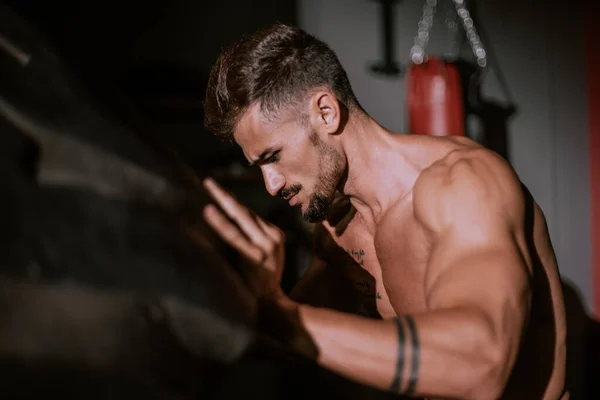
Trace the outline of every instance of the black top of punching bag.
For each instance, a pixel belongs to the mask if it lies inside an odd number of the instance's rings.
[[[95,97],[35,30],[0,3],[0,182],[3,190],[0,199],[1,238],[0,243],[0,309],[14,310],[20,317],[0,325],[0,370],[12,372],[0,388],[5,394],[23,383],[18,371],[27,374],[30,388],[59,388],[56,379],[64,379],[67,386],[74,367],[81,372],[99,364],[110,370],[124,364],[151,385],[153,376],[169,376],[170,382],[179,368],[165,361],[180,353],[194,386],[202,387],[204,359],[222,366],[240,358],[252,341],[255,301],[227,260],[228,250],[203,223],[201,210],[208,198],[192,179],[187,179],[179,164],[151,146],[118,117],[117,112]],[[19,345],[28,334],[38,346],[33,354],[18,353]],[[90,398],[112,397],[105,391],[91,393],[92,384],[72,387]],[[67,374],[48,379],[43,371],[60,371],[59,363]],[[98,342],[115,344],[99,353]],[[65,308],[80,304],[79,312],[65,312]],[[44,366],[32,373],[37,356]],[[132,341],[132,331],[140,337]],[[99,327],[88,332],[89,325]],[[76,364],[64,365],[67,359]]]

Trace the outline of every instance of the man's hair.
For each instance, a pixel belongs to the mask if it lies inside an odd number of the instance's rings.
[[[298,28],[277,23],[266,29],[260,30],[248,38],[244,38],[221,52],[210,73],[204,107],[204,120],[206,129],[225,139],[231,140],[237,123],[247,109],[255,103],[259,102],[262,114],[269,118],[277,116],[284,108],[296,106],[315,88],[323,87],[332,91],[340,102],[349,109],[360,107],[351,87],[348,77],[336,55],[327,44]]]

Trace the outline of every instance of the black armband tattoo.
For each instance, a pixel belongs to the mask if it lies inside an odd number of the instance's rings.
[[[398,354],[396,371],[393,382],[390,390],[396,393],[400,391],[401,379],[404,366],[404,356],[405,338],[404,327],[400,318],[394,318],[397,326],[398,332]]]
[[[410,316],[406,316],[406,320],[408,324],[412,340],[412,364],[411,373],[407,389],[406,390],[406,394],[412,394],[415,389],[418,377],[420,358],[420,347],[417,332],[416,326],[412,317]]]
[[[396,393],[400,393],[410,395],[414,393],[417,384],[420,361],[420,346],[416,326],[411,316],[399,317],[394,319],[396,323],[398,331],[398,352],[396,372],[390,390]],[[406,335],[404,321],[408,327],[412,348],[410,353],[411,363],[411,371],[405,391],[401,391],[403,377],[403,373],[406,356]]]

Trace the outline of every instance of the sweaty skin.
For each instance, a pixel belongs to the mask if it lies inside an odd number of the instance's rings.
[[[542,212],[508,164],[502,158],[467,139],[392,134],[371,119],[352,117],[341,127],[339,106],[331,96],[314,96],[312,128],[333,146],[343,150],[348,167],[328,219],[317,225],[315,236],[315,258],[289,298],[275,290],[272,299],[295,316],[318,348],[317,362],[324,367],[363,384],[416,397],[464,399],[553,399],[569,398],[565,388],[566,324],[558,268]],[[268,192],[274,195],[300,179],[305,189],[293,196],[304,212],[319,168],[318,158],[306,134],[293,124],[267,125],[255,107],[240,121],[235,138],[249,160],[281,151],[278,161],[260,162]],[[281,245],[280,235],[261,219],[255,227],[246,210],[211,184],[206,186],[239,229],[228,223],[212,208],[205,213],[208,222],[239,250],[258,262],[262,255]],[[266,257],[265,269],[278,273],[275,258]],[[273,293],[262,287],[260,294]]]
[[[569,398],[564,389],[566,350],[566,327],[561,288],[555,256],[549,238],[543,213],[524,187],[520,187],[503,162],[489,152],[466,140],[414,137],[416,147],[422,140],[428,154],[438,146],[442,156],[432,160],[417,180],[414,188],[383,217],[375,237],[370,233],[366,223],[350,204],[338,205],[334,213],[343,213],[338,223],[323,222],[315,230],[315,256],[304,277],[294,289],[292,296],[296,301],[309,303],[391,321],[397,315],[414,315],[440,309],[451,310],[455,301],[465,306],[469,303],[490,307],[489,314],[508,319],[496,322],[510,330],[511,319],[517,321],[524,334],[523,344],[513,343],[521,352],[516,363],[516,352],[504,362],[508,370],[503,372],[508,383],[502,397],[508,399],[550,399]],[[441,369],[434,372],[434,366],[426,366],[424,336],[421,341],[421,371],[429,370],[434,381],[426,383],[426,374],[420,374],[421,385],[433,388],[439,383],[439,391],[430,388],[430,394],[441,393],[454,382],[466,383],[473,378],[468,372],[477,360],[468,355],[462,360],[459,354],[448,354],[442,362],[440,354],[447,339],[450,353],[460,353],[462,345],[472,346],[473,336],[459,329],[456,336],[450,336],[461,318],[445,321],[441,314],[439,323],[445,337],[431,338],[435,353],[431,355],[432,363],[450,363],[436,366]],[[508,243],[502,244],[495,230],[486,233],[478,221],[494,209],[493,192],[487,199],[461,195],[479,186],[472,181],[481,179],[480,186],[496,186],[506,194],[497,197],[509,201],[511,190],[521,205],[503,205],[509,212],[498,223],[506,223],[506,218],[515,218]],[[436,222],[445,218],[458,219],[457,225],[465,225],[463,235],[449,240],[438,252],[441,262],[436,267],[433,251],[437,239],[435,231]],[[358,293],[352,309],[339,302],[326,300],[337,296],[328,293],[331,278],[341,278]],[[458,187],[457,199],[440,198],[445,191],[438,187],[431,188],[436,194],[423,192],[423,183],[433,179],[465,182],[468,187]],[[376,333],[359,329],[354,343],[347,340],[341,352],[347,352],[354,347],[365,349],[366,337]],[[357,364],[337,365],[336,370],[350,377],[361,367],[361,357],[356,356]],[[481,254],[460,255],[460,245],[480,247]],[[321,346],[329,348],[335,345],[338,332],[332,330]],[[511,248],[516,259],[513,265],[503,260],[494,265],[494,252],[497,258],[506,258]],[[436,208],[442,212],[431,225],[427,217]],[[512,182],[513,188],[506,188],[498,174],[509,174],[505,179]],[[452,252],[458,253],[456,263],[465,263],[452,269]],[[337,269],[327,277],[322,271],[327,268]],[[513,361],[516,365],[512,377],[507,378]],[[460,298],[464,293],[470,298],[464,304]],[[323,365],[333,364],[335,360],[322,360]],[[520,207],[519,216],[510,215]],[[490,304],[493,296],[497,296],[496,304]],[[309,284],[322,290],[307,289]],[[321,317],[326,321],[330,316],[323,313]],[[496,248],[488,249],[489,240]],[[528,327],[521,326],[528,317]],[[464,397],[484,398],[473,394]],[[332,329],[324,323],[322,330]],[[446,286],[443,292],[435,286]],[[487,182],[496,178],[501,182]],[[465,226],[470,219],[473,226]],[[444,204],[434,204],[444,199]]]

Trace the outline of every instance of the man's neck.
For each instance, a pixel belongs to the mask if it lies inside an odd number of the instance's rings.
[[[348,162],[348,175],[341,189],[345,195],[349,196],[351,202],[361,216],[369,225],[374,226],[388,209],[392,205],[411,191],[420,171],[416,165],[409,160],[410,155],[403,147],[403,142],[407,140],[407,136],[394,134],[381,126],[372,118],[360,118],[350,119],[342,138],[342,143]]]

